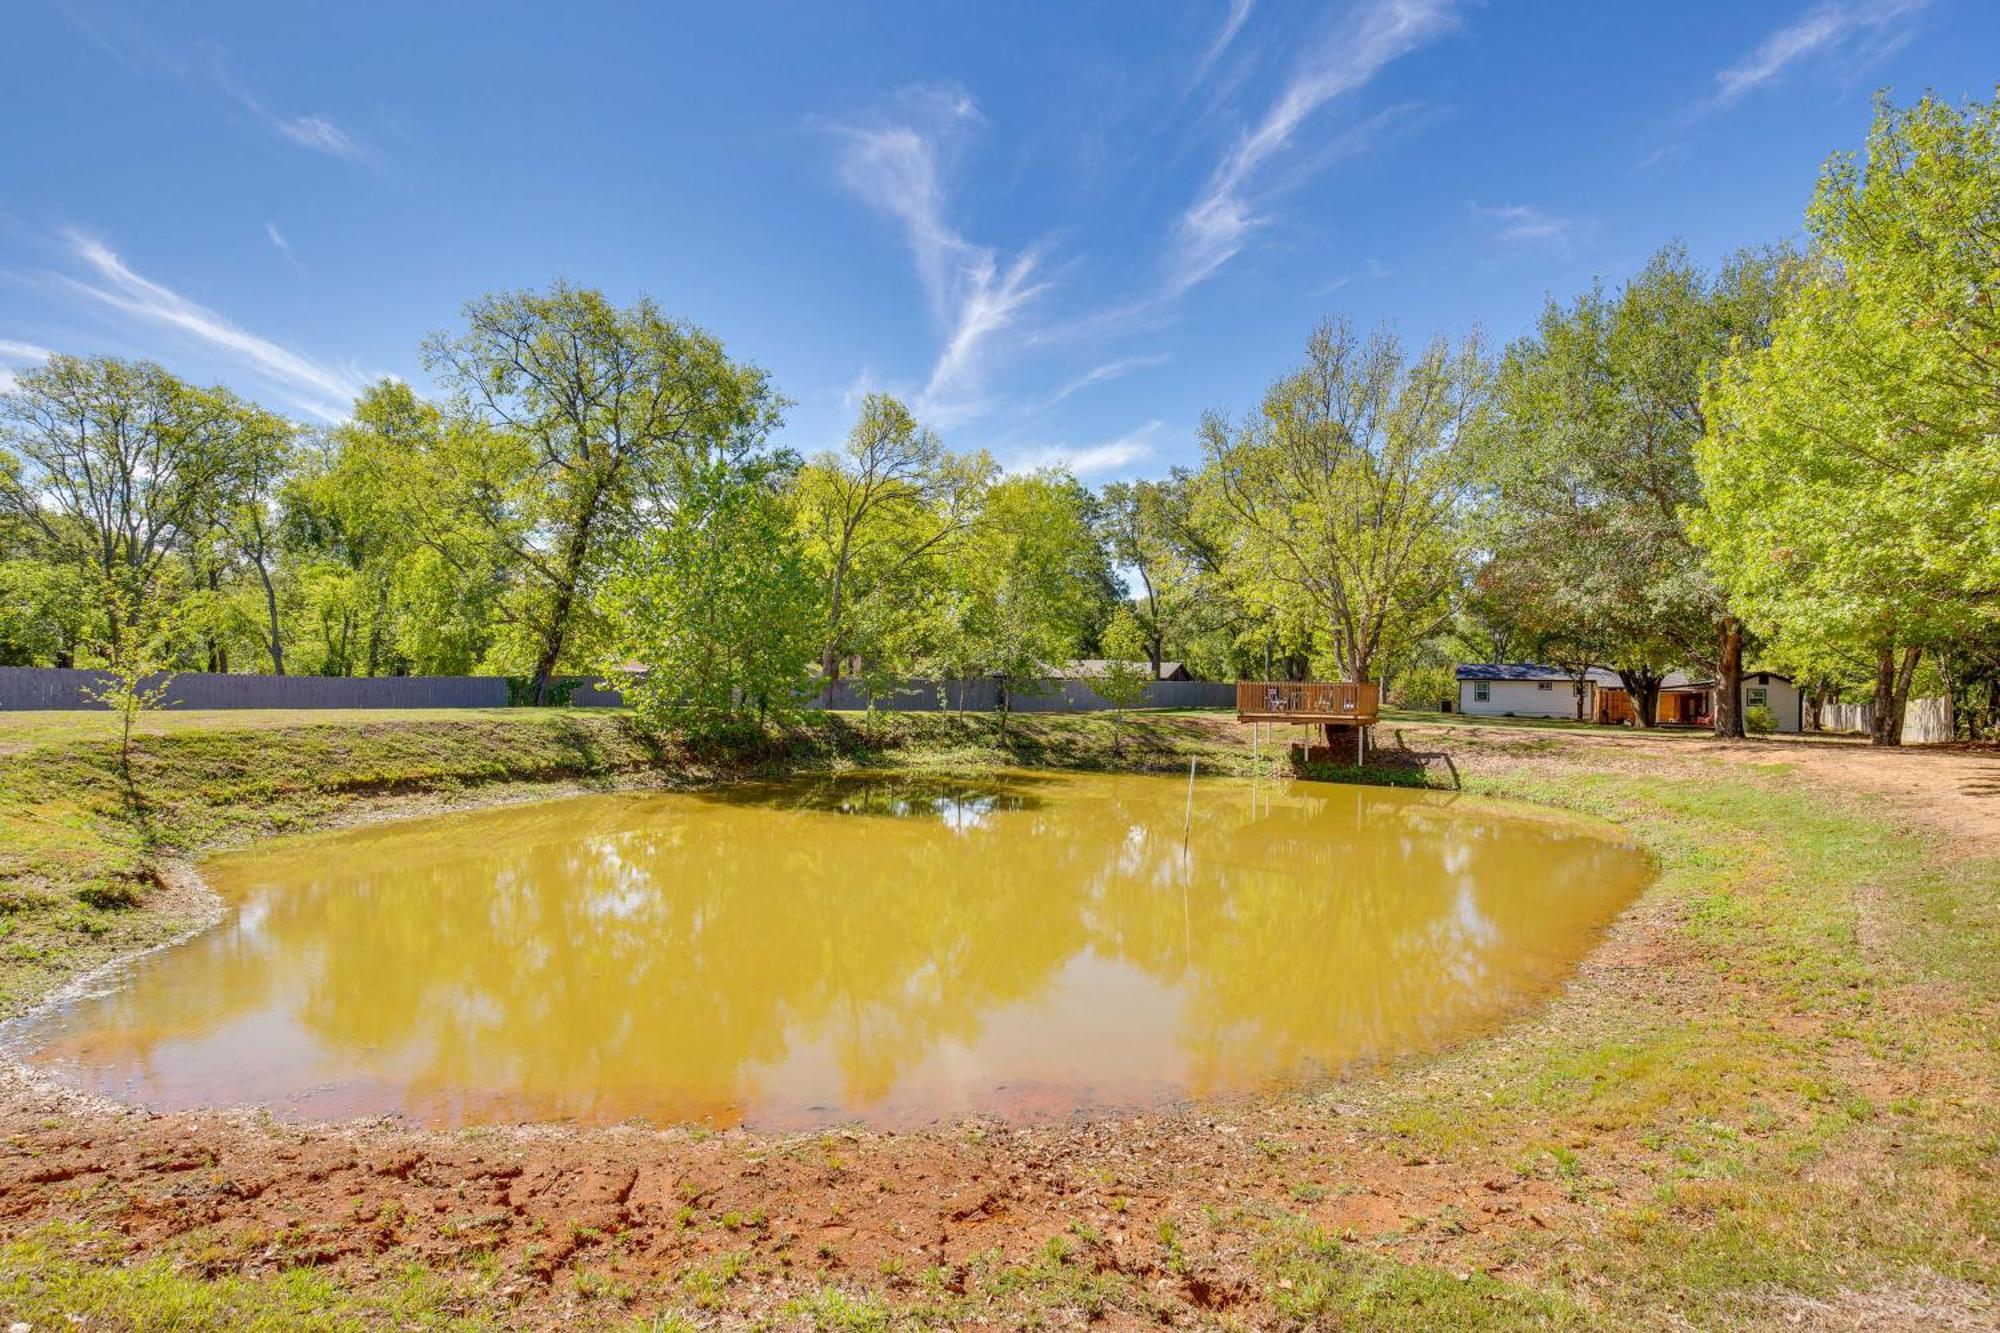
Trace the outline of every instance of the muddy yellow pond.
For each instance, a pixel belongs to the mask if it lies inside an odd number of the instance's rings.
[[[154,1108],[258,1104],[295,1120],[391,1113],[438,1125],[556,1119],[798,1127],[852,1120],[899,1126],[975,1112],[1029,1119],[1081,1110],[1160,1107],[1194,1097],[1314,1080],[1493,1029],[1555,988],[1650,874],[1645,857],[1606,829],[1517,807],[1436,793],[1232,780],[1199,781],[1184,849],[1184,778],[1011,774],[965,781],[859,776],[750,785],[698,794],[589,796],[290,839],[213,860],[205,870],[228,907],[220,925],[182,945],[138,958],[87,994],[30,1015],[6,1035],[10,1050],[68,1083]]]

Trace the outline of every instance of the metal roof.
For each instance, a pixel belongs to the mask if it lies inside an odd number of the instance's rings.
[[[1700,690],[1713,689],[1715,682],[1710,675],[1695,676],[1685,671],[1674,671],[1666,674],[1661,681],[1661,690]],[[1795,683],[1794,679],[1785,673],[1759,669],[1745,669],[1740,673],[1745,682],[1755,684],[1762,678],[1781,680],[1790,685]]]
[[[1093,659],[1078,659],[1048,668],[1050,677],[1056,679],[1085,679],[1105,675],[1112,659]],[[1193,679],[1181,661],[1161,660],[1159,679],[1165,681]],[[1150,670],[1150,663],[1140,658],[1134,664]]]
[[[1572,682],[1575,678],[1563,668],[1533,663],[1500,663],[1496,664],[1459,664],[1456,668],[1456,678],[1460,680],[1481,680],[1551,682]],[[1622,683],[1616,673],[1601,667],[1590,667],[1585,674],[1586,679],[1597,685],[1615,687]]]

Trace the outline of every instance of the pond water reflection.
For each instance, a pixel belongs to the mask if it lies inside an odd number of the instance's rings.
[[[1642,855],[1597,827],[1435,793],[1219,780],[1198,784],[1190,845],[1182,852],[1184,781],[1160,777],[1015,774],[968,782],[866,776],[752,784],[701,794],[589,796],[280,841],[213,861],[207,871],[231,910],[216,930],[132,964],[109,991],[16,1023],[8,1044],[78,1086],[160,1108],[257,1102],[296,1119],[393,1112],[438,1125],[561,1118],[802,1126],[856,1119],[896,1126],[972,1111],[1027,1118],[1089,1108],[1126,1108],[1337,1073],[1353,1064],[1462,1039],[1517,1013],[1555,986],[1651,873]]]

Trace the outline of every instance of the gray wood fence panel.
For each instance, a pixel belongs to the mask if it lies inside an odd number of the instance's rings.
[[[189,673],[169,677],[165,706],[182,709],[503,708],[511,702],[505,677],[338,677]],[[0,667],[0,710],[100,709],[87,692],[106,683],[104,674],[89,670]],[[990,678],[964,682],[912,681],[876,697],[875,707],[891,711],[996,711],[1001,691]],[[1011,708],[1029,713],[1099,711],[1112,707],[1084,681],[1047,681],[1040,689],[1014,691]],[[1233,708],[1235,697],[1231,682],[1149,682],[1143,708]],[[811,707],[856,710],[868,708],[868,693],[849,679],[808,700]],[[588,681],[575,687],[569,701],[576,707],[620,707],[624,701],[617,688]]]
[[[1935,743],[1949,741],[1955,739],[1955,724],[1951,700],[1947,695],[1908,700],[1905,710],[1903,740],[1907,743]],[[1872,703],[1837,703],[1822,706],[1819,730],[1827,732],[1856,732],[1865,734],[1872,731],[1874,708]]]
[[[570,696],[571,706],[613,708],[623,707],[624,701],[621,693],[613,684],[586,681],[575,686]]]
[[[509,701],[505,677],[338,677],[200,673],[179,673],[166,679],[165,707],[183,709],[289,709],[505,707]],[[90,698],[90,689],[102,687],[109,679],[97,671],[50,668],[0,668],[0,710],[96,709],[104,706]]]
[[[887,711],[960,711],[976,712],[998,711],[1000,691],[996,683],[985,678],[963,682],[912,681],[875,697],[875,707]],[[1015,690],[1010,700],[1011,710],[1024,713],[1100,711],[1114,707],[1082,680],[1046,681],[1036,690]],[[1149,681],[1141,707],[1187,709],[1235,707],[1234,683]],[[840,710],[860,710],[869,707],[869,694],[852,680],[841,680],[811,699],[812,706]]]

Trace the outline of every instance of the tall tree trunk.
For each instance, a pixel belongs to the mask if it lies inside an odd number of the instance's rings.
[[[531,701],[535,707],[547,704],[551,679],[564,645],[576,589],[587,553],[591,531],[598,507],[598,498],[594,495],[591,503],[580,518],[564,556],[561,581],[555,590],[555,600],[534,668]]]
[[[365,674],[372,678],[380,671],[383,627],[388,611],[388,601],[387,584],[377,583],[376,612],[371,618],[368,638]]]
[[[258,571],[265,595],[269,628],[269,649],[274,675],[283,677],[286,673],[281,638],[280,617],[273,582],[263,562],[258,560]]]
[[[1725,615],[1722,620],[1715,685],[1715,702],[1713,720],[1714,734],[1720,738],[1743,738],[1745,734],[1742,713],[1742,660],[1743,638],[1741,622],[1732,615]]]
[[[1644,730],[1657,726],[1660,678],[1649,665],[1636,668],[1618,668],[1618,673],[1631,702],[1636,725]]]
[[[554,668],[562,650],[564,639],[564,623],[567,617],[570,595],[566,591],[558,596],[557,606],[542,637],[543,641],[535,662],[532,675],[530,701],[533,706],[544,706],[547,701]]]
[[[1894,695],[1896,668],[1896,657],[1893,645],[1879,645],[1876,654],[1876,667],[1871,724],[1871,744],[1887,746],[1900,745],[1900,720],[1894,707]]]
[[[205,635],[207,649],[207,657],[206,668],[210,673],[227,674],[226,653],[219,638],[212,631]],[[219,571],[211,566],[205,575],[208,590],[212,596],[219,596]]]
[[[843,614],[844,566],[846,544],[843,540],[841,567],[837,567],[830,590],[828,638],[821,655],[823,702],[828,707],[832,703],[834,687],[840,676],[841,665],[840,642],[841,619]]]
[[[1575,721],[1582,722],[1588,720],[1586,716],[1586,687],[1588,679],[1588,665],[1571,674],[1571,681],[1573,690]]]
[[[1919,647],[1905,647],[1899,661],[1893,645],[1878,646],[1873,715],[1871,719],[1871,744],[1882,746],[1901,746],[1908,695],[1921,652]]]
[[[1148,610],[1146,630],[1148,655],[1154,680],[1160,679],[1164,650],[1164,634],[1160,624],[1157,593],[1147,572],[1142,566],[1139,570],[1144,586]]]

